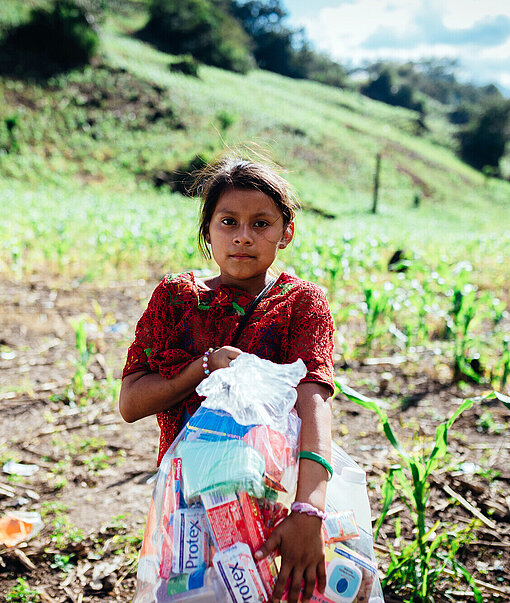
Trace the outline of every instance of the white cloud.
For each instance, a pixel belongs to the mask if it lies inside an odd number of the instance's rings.
[[[510,74],[510,0],[400,0],[355,0],[332,7],[323,8],[312,17],[302,18],[297,21],[306,28],[308,36],[316,46],[344,63],[359,63],[365,60],[389,59],[406,60],[424,57],[458,57],[466,72],[478,83],[493,81],[507,88]]]
[[[444,20],[444,26],[451,28],[468,28],[478,21],[485,17],[495,17],[501,15],[510,16],[510,2],[507,0],[446,0],[440,4],[443,8]]]

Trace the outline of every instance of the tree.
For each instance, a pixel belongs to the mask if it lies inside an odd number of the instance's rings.
[[[246,2],[235,0],[230,0],[230,13],[237,19],[251,39],[254,57],[259,67],[271,71],[293,78],[311,79],[323,83],[336,86],[344,85],[346,77],[345,71],[340,65],[328,57],[313,50],[302,29],[293,29],[286,26],[284,22],[288,14],[279,0],[250,0]]]
[[[247,2],[240,2],[232,0],[230,4],[231,13],[240,23],[253,42],[253,52],[257,65],[261,68],[291,77],[303,77],[294,59],[295,51],[293,45],[293,38],[296,32],[284,26],[283,21],[287,15],[279,0],[271,0],[265,1],[251,0]]]
[[[377,77],[373,79],[366,85],[361,88],[362,94],[378,101],[388,103],[392,93],[392,77],[389,69],[386,68],[381,71]]]
[[[422,114],[424,114],[423,102],[414,100],[413,88],[407,83],[401,83],[399,86],[394,83],[395,78],[389,67],[383,67],[378,76],[374,78],[366,85],[361,87],[361,93],[373,99],[395,106],[399,106],[411,109],[417,111]]]
[[[482,111],[478,117],[473,120],[459,136],[460,140],[460,152],[462,159],[480,171],[486,167],[494,168],[499,173],[499,161],[504,154],[506,145],[510,138],[510,101],[497,101],[487,105]]]
[[[99,44],[99,37],[94,25],[94,19],[88,9],[91,3],[72,0],[56,0],[50,8],[37,8],[32,10],[29,21],[8,31],[0,49],[0,71],[20,75],[34,75],[46,77],[56,73],[89,63],[96,52]]]
[[[147,24],[138,34],[140,38],[153,44],[162,51],[174,54],[188,54],[204,63],[245,74],[254,64],[250,49],[250,39],[239,24],[225,9],[225,2],[206,0],[152,0],[150,7],[150,18]]]

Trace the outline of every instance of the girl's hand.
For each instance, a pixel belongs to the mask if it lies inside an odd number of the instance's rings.
[[[273,592],[272,603],[279,603],[284,593],[287,584],[289,582],[288,603],[297,603],[303,586],[303,603],[309,602],[315,587],[322,593],[326,585],[326,573],[323,538],[321,529],[322,525],[321,519],[314,516],[293,512],[278,525],[267,540],[255,554],[255,559],[260,560],[275,550],[279,549],[281,554],[281,568]]]
[[[242,350],[231,346],[224,346],[212,352],[209,356],[208,363],[208,367],[211,372],[218,369],[228,367],[230,363],[230,361],[234,359],[242,353]]]

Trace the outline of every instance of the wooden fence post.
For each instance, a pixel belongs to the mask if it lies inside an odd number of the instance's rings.
[[[376,157],[376,169],[374,179],[374,192],[373,197],[372,214],[377,214],[377,208],[379,189],[380,170],[381,164],[381,160],[382,154],[378,153]]]

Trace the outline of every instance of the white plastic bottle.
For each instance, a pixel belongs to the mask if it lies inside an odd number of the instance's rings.
[[[366,475],[364,471],[354,467],[344,466],[339,476],[336,473],[327,488],[331,492],[330,503],[336,511],[347,511],[353,509],[357,524],[363,531],[371,535],[372,531],[371,514],[369,501],[366,488]]]
[[[352,603],[356,597],[361,585],[362,577],[362,572],[351,560],[337,558],[333,560],[328,564],[327,571],[327,580],[325,592],[326,597],[337,603]]]

